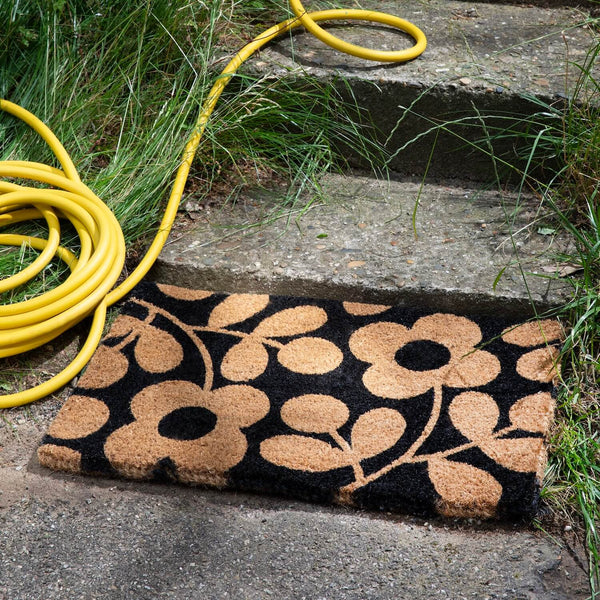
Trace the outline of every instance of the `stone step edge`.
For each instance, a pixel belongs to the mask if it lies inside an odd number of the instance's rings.
[[[588,29],[574,26],[584,21],[584,15],[573,9],[541,9],[535,6],[435,0],[424,5],[398,0],[377,1],[365,0],[362,6],[400,15],[423,29],[428,38],[428,46],[424,54],[413,61],[398,65],[373,64],[336,52],[304,32],[276,40],[245,65],[246,73],[274,79],[307,75],[321,81],[337,81],[340,94],[371,118],[380,142],[387,139],[387,150],[392,156],[390,169],[403,175],[423,174],[426,164],[432,177],[460,177],[483,182],[494,176],[495,169],[485,151],[473,151],[460,137],[472,142],[481,138],[484,132],[473,127],[481,115],[501,115],[496,125],[510,127],[505,116],[514,114],[514,125],[523,117],[542,111],[533,97],[550,104],[569,93],[565,88],[567,61],[582,62],[593,37]],[[493,140],[494,154],[520,166],[517,150],[526,151],[521,139]],[[373,45],[372,30],[353,24],[340,35],[349,42],[365,46]],[[437,134],[422,135],[437,122],[454,120],[468,115],[472,120],[466,125],[449,125],[456,135],[441,130],[430,164],[430,151]],[[398,46],[397,34],[390,29],[377,31],[377,47],[390,49]],[[352,167],[368,167],[350,146],[341,150],[352,159]],[[493,132],[494,122],[487,120],[487,127]],[[573,81],[577,70],[568,70]]]
[[[204,209],[188,219],[197,225],[196,231],[174,234],[150,274],[151,279],[190,288],[266,293],[390,304],[413,304],[462,312],[493,313],[499,308],[512,315],[542,313],[563,305],[569,296],[569,284],[561,279],[546,281],[545,268],[554,269],[554,258],[545,256],[548,238],[534,229],[529,238],[522,233],[515,241],[520,244],[525,270],[538,271],[544,278],[531,276],[525,289],[519,270],[511,266],[496,285],[494,280],[512,259],[503,228],[504,211],[493,205],[496,193],[483,193],[470,187],[426,184],[416,220],[421,240],[414,243],[411,220],[412,201],[421,184],[417,181],[384,183],[364,176],[337,175],[331,180],[340,206],[326,205],[310,210],[296,226],[292,221],[286,230],[285,219],[246,232],[222,228],[238,225],[241,217],[258,222],[267,201],[258,197],[240,199],[236,208]],[[389,224],[385,221],[401,210],[402,220]],[[532,203],[524,217],[526,222],[538,207]],[[382,186],[389,186],[391,190],[389,200]],[[567,243],[559,238],[551,247]],[[527,296],[530,292],[536,308]]]

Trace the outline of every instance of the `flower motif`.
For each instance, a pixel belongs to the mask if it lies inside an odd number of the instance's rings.
[[[45,443],[38,450],[38,458],[41,464],[53,470],[57,470],[73,473],[81,473],[81,452],[66,447],[53,444]]]
[[[110,435],[105,444],[105,454],[115,469],[125,476],[138,479],[150,477],[161,461],[168,458],[174,466],[178,480],[189,483],[200,483],[222,487],[226,482],[225,473],[243,459],[248,447],[246,438],[241,428],[248,427],[261,419],[268,413],[270,405],[267,397],[263,392],[247,385],[231,385],[207,392],[191,382],[171,380],[147,387],[135,396],[131,402],[131,410],[135,418],[134,422],[119,429]]]
[[[351,351],[358,359],[371,364],[363,376],[363,384],[374,394],[385,398],[404,399],[420,395],[437,386],[442,385],[455,388],[473,387],[486,384],[495,379],[500,372],[500,363],[492,353],[474,348],[482,339],[481,331],[477,324],[467,318],[449,314],[438,313],[419,318],[411,329],[397,323],[385,322],[374,323],[361,328],[352,335],[349,342]]]

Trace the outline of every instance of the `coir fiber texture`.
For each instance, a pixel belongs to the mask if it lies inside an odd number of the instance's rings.
[[[528,517],[535,513],[546,456],[544,441],[553,413],[552,383],[561,330],[556,320],[521,324],[399,307],[250,294],[223,294],[145,283],[135,289],[74,391],[53,422],[37,454],[42,464],[53,469],[140,479],[158,479],[256,492],[284,494],[311,500],[414,513],[472,517]]]

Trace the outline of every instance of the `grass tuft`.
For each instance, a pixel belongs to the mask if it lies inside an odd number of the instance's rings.
[[[600,84],[594,74],[600,55],[600,40],[598,37],[581,64],[570,63],[570,68],[578,75],[569,97],[558,103],[550,104],[538,98],[529,98],[539,109],[517,125],[497,134],[517,142],[524,167],[518,170],[522,188],[534,191],[539,197],[546,219],[550,218],[555,229],[569,235],[573,242],[572,249],[557,257],[575,273],[567,278],[572,287],[571,300],[558,310],[557,314],[568,332],[562,351],[562,377],[559,385],[555,428],[550,443],[550,459],[543,497],[553,513],[574,524],[587,553],[590,599],[600,598],[600,403],[600,156]],[[503,161],[502,166],[510,165],[510,161]]]
[[[288,16],[274,0],[189,2],[164,0],[105,2],[82,0],[24,0],[14,3],[0,3],[0,96],[24,106],[48,124],[70,153],[83,181],[110,207],[120,221],[129,250],[129,263],[134,262],[157,227],[183,148],[204,99],[228,57],[263,28],[263,23]],[[202,202],[209,198],[215,185],[225,180],[232,189],[240,189],[249,184],[268,184],[273,177],[292,182],[279,210],[283,211],[306,201],[306,190],[318,193],[318,174],[344,164],[339,148],[344,144],[360,149],[369,161],[380,152],[355,121],[360,111],[341,98],[339,81],[325,85],[305,78],[302,84],[292,76],[279,78],[253,78],[241,72],[228,86],[207,129],[193,169],[186,197]],[[0,158],[54,163],[48,149],[33,133],[8,115],[0,113]],[[9,273],[31,260],[28,253],[22,261],[19,249],[0,250],[0,273]],[[7,301],[39,292],[50,282],[39,280]]]
[[[584,59],[579,63],[570,62],[567,80],[574,82],[567,95],[553,102],[534,96],[523,96],[531,110],[526,114],[482,114],[475,106],[472,113],[458,116],[453,120],[439,120],[419,113],[419,104],[433,89],[425,90],[405,111],[396,128],[408,117],[418,117],[425,122],[424,130],[399,148],[392,158],[415,144],[433,143],[432,153],[440,136],[451,136],[465,152],[483,154],[489,158],[495,181],[489,183],[501,190],[510,187],[524,193],[534,193],[539,200],[539,208],[531,227],[539,227],[541,222],[548,223],[550,232],[567,234],[573,241],[569,249],[557,257],[567,269],[560,274],[572,287],[571,299],[555,313],[568,332],[561,355],[562,376],[558,388],[556,421],[550,444],[550,459],[542,495],[554,525],[560,523],[576,533],[587,553],[590,596],[593,600],[600,598],[600,81],[596,75],[600,64],[600,18],[590,19],[583,23],[596,36]],[[506,154],[498,153],[499,148],[510,148]],[[507,212],[508,223],[515,214]]]

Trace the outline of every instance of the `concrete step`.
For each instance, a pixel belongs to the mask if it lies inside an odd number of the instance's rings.
[[[40,438],[48,424],[47,403],[36,403],[30,408],[14,409],[0,425],[0,522],[0,598],[8,600],[93,598],[99,600],[157,599],[256,600],[386,600],[477,599],[582,600],[587,597],[585,572],[564,548],[559,547],[551,538],[522,525],[422,519],[305,504],[293,500],[184,487],[53,474],[41,469],[33,458]]]
[[[307,74],[326,81],[341,75],[346,83],[340,85],[343,94],[349,97],[348,85],[359,106],[365,109],[380,132],[380,141],[390,138],[385,146],[393,154],[436,123],[463,118],[470,119],[462,126],[452,126],[453,135],[441,131],[428,174],[435,177],[488,180],[493,176],[490,158],[478,151],[468,153],[462,138],[472,142],[484,136],[479,116],[484,116],[489,131],[515,123],[520,116],[540,111],[531,96],[548,103],[559,101],[572,93],[579,71],[568,62],[582,63],[592,42],[594,32],[584,24],[589,14],[584,8],[461,2],[442,0],[411,2],[404,0],[364,0],[359,4],[364,8],[388,12],[410,20],[424,31],[428,39],[428,48],[422,56],[411,62],[399,65],[367,62],[335,51],[301,30],[277,40],[244,68],[253,73],[276,77]],[[364,46],[390,50],[409,46],[412,42],[405,35],[389,28],[368,26],[355,22],[349,25],[335,25],[332,31],[347,41]],[[402,174],[421,174],[427,163],[435,135],[430,135],[397,154],[391,162],[391,169]],[[494,142],[494,152],[516,162],[514,140]],[[306,8],[317,9],[319,3],[309,3]],[[355,157],[355,166],[365,166]],[[502,117],[491,120],[490,115]]]
[[[561,278],[548,278],[557,267],[556,253],[566,248],[568,240],[553,237],[543,220],[537,220],[535,199],[519,200],[515,194],[484,191],[457,185],[425,184],[403,181],[386,181],[348,174],[327,176],[323,182],[323,194],[327,201],[314,206],[298,220],[293,216],[264,223],[277,202],[276,192],[251,195],[237,204],[190,214],[194,225],[184,233],[174,232],[150,275],[157,280],[190,287],[234,291],[248,291],[400,304],[416,304],[442,310],[493,312],[500,308],[505,314],[530,314],[533,302],[540,312],[564,302],[570,290]],[[417,200],[416,223],[417,239],[413,230],[412,216]]]

